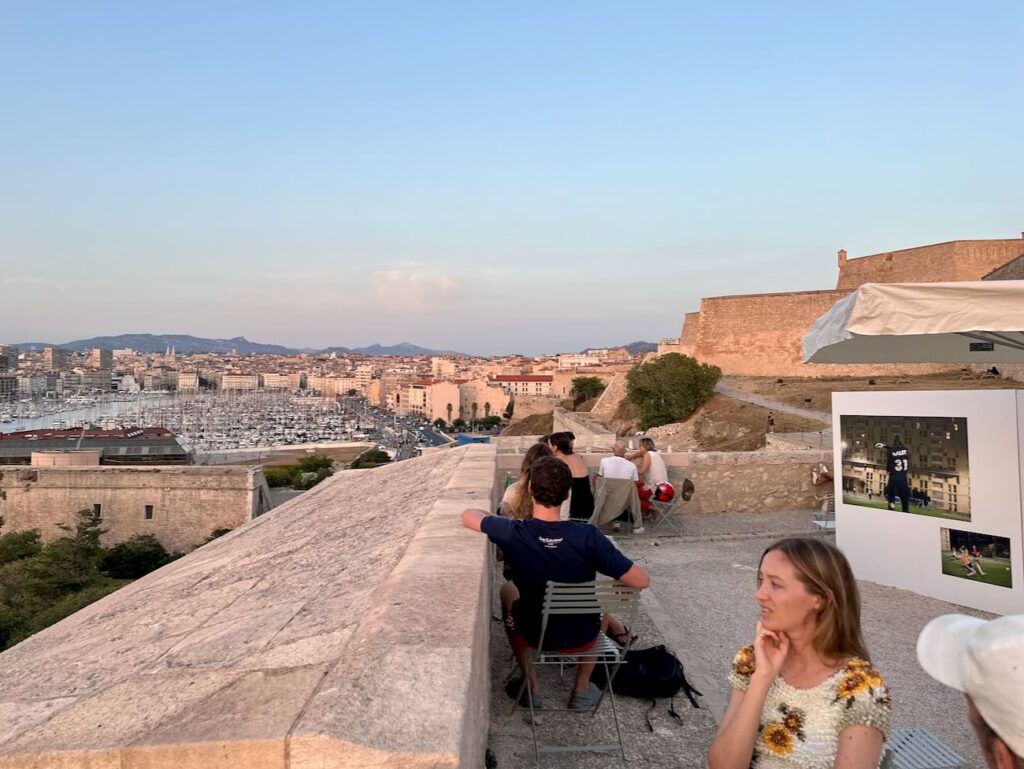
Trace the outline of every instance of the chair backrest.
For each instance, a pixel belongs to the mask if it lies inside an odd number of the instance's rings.
[[[636,485],[634,481],[626,479],[607,478],[603,476],[597,476],[594,511],[589,522],[599,526],[618,517],[625,509],[631,509],[639,504],[639,500],[636,496]]]
[[[639,602],[639,589],[626,586],[608,579],[600,579],[583,583],[562,583],[550,581],[546,584],[540,637],[539,642],[542,648],[549,617],[557,615],[574,615],[606,613],[613,613],[628,626],[633,623]]]

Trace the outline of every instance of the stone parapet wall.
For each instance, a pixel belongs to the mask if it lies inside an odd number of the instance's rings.
[[[546,414],[551,413],[553,409],[558,403],[558,399],[554,397],[542,396],[531,396],[522,395],[514,397],[513,415],[510,425],[529,416]]]
[[[604,445],[609,438],[612,443],[615,439],[615,433],[609,428],[591,417],[588,413],[580,412],[570,412],[560,407],[555,407],[553,414],[553,432],[572,432],[576,437],[576,445],[583,447],[598,445]],[[598,438],[601,443],[595,444],[592,438]]]
[[[0,484],[6,493],[6,500],[0,502],[0,514],[5,518],[5,532],[38,529],[46,541],[65,535],[59,524],[74,525],[76,512],[98,506],[106,533],[102,541],[108,545],[141,534],[152,534],[171,552],[184,551],[203,543],[214,529],[234,529],[272,507],[262,468],[242,467],[138,466],[88,466],[42,467],[7,466],[0,469],[4,476]]]
[[[669,481],[678,486],[684,478],[691,478],[696,488],[695,496],[681,508],[684,513],[762,512],[821,509],[822,497],[833,490],[830,484],[816,487],[811,484],[811,469],[822,463],[831,467],[832,451],[796,451],[716,452],[682,452],[663,456],[669,468]]]
[[[0,769],[219,769],[474,768],[483,766],[489,713],[490,553],[486,538],[460,527],[461,509],[485,506],[492,492],[495,458],[493,446],[474,445],[375,469],[340,473],[309,492],[61,621],[0,655]]]
[[[700,362],[719,366],[725,375],[797,377],[877,376],[917,375],[956,370],[948,364],[804,364],[802,358],[802,339],[815,321],[850,291],[837,290],[772,294],[745,295],[705,298],[701,304],[698,341],[695,356]]]
[[[612,377],[589,413],[592,418],[606,422],[614,416],[621,403],[627,396],[627,373],[618,373]]]
[[[847,260],[840,268],[837,289],[853,289],[865,283],[933,282],[979,280],[988,273],[1024,253],[1024,240],[1016,239],[996,240],[961,240],[869,255]]]
[[[684,315],[684,320],[680,338],[680,351],[684,354],[693,357],[695,354],[699,343],[701,314],[700,312],[689,312]]]

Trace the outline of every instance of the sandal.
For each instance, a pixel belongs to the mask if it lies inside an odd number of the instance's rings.
[[[616,634],[607,634],[610,639],[620,647],[624,648],[628,645],[630,646],[638,640],[638,635],[632,634],[628,626],[623,625],[623,632]]]

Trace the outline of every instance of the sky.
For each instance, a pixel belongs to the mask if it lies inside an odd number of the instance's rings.
[[[957,239],[1021,237],[1024,204],[1024,67],[1016,45],[1024,31],[1024,6],[1018,0],[836,3],[534,2],[27,2],[0,2],[0,342],[54,342],[119,333],[177,333],[306,347],[409,343],[476,354],[571,351],[679,335],[684,312],[698,310],[701,296],[833,288],[838,248],[855,256]]]

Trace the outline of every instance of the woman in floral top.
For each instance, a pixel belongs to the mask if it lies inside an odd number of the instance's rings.
[[[789,538],[772,544],[761,557],[756,595],[761,611],[753,644],[740,649],[735,658],[730,676],[733,694],[709,753],[708,769],[772,769],[873,769],[878,766],[889,730],[891,705],[885,681],[870,662],[860,629],[860,601],[854,576],[844,555],[837,548],[817,538]]]

